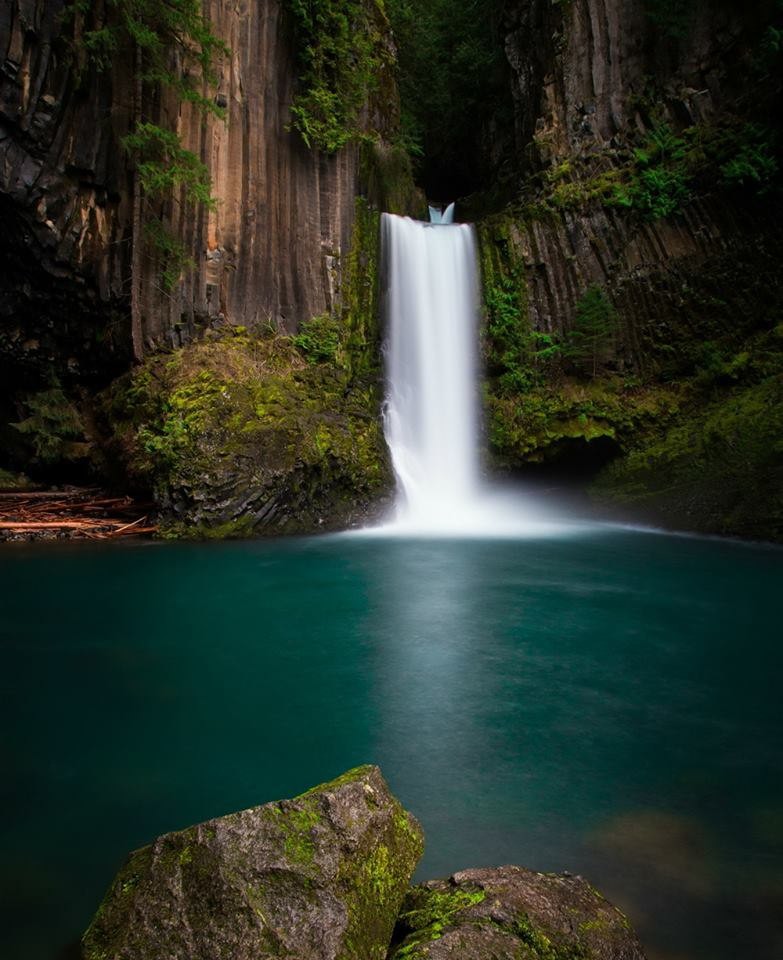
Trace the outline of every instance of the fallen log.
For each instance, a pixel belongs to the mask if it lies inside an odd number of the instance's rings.
[[[119,528],[112,530],[109,534],[110,536],[117,535],[134,527],[135,527],[148,519],[145,515],[136,520],[119,527]]]
[[[13,529],[28,530],[51,528],[78,529],[87,529],[94,530],[98,528],[108,526],[107,522],[83,520],[64,520],[60,521],[24,521],[20,522],[8,521],[0,521],[0,529]]]
[[[10,491],[0,492],[0,500],[37,499],[60,499],[64,497],[85,497],[91,494],[100,492],[98,488],[80,488],[82,489],[50,491]]]

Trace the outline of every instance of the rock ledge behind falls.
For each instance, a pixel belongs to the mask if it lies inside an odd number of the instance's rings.
[[[422,828],[391,794],[377,766],[361,766],[294,799],[270,803],[161,836],[150,845],[133,853],[116,877],[83,940],[83,960],[262,960],[279,957],[313,960],[381,960],[386,956],[395,921],[423,846]]]

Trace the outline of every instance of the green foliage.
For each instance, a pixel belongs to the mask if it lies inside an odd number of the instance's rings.
[[[468,191],[482,162],[482,138],[476,132],[489,113],[495,122],[510,127],[513,123],[502,31],[503,0],[399,0],[385,0],[398,51],[402,130],[406,143],[415,144],[421,159],[416,165],[425,185],[435,199],[446,200],[450,184],[456,182],[455,194]],[[463,182],[468,189],[458,190]],[[447,178],[448,186],[441,185]]]
[[[719,166],[723,184],[730,186],[754,186],[760,194],[766,192],[778,171],[778,163],[772,152],[772,146],[769,132],[754,124],[748,124],[743,127],[741,136],[736,144],[736,152],[724,163]]]
[[[536,381],[537,365],[552,359],[559,351],[559,346],[551,336],[530,329],[525,307],[525,277],[500,275],[489,283],[485,283],[484,294],[487,319],[487,332],[491,346],[488,365],[490,375],[497,379],[499,389],[504,395],[526,390]]]
[[[169,294],[174,288],[185,270],[192,269],[195,265],[184,244],[167,230],[159,218],[153,217],[144,224],[145,236],[160,263],[160,273],[163,289]]]
[[[580,208],[592,202],[599,202],[608,207],[622,207],[634,211],[649,221],[675,214],[696,193],[731,189],[762,195],[773,189],[779,173],[779,163],[776,155],[778,138],[774,128],[725,115],[719,122],[691,126],[677,133],[660,118],[653,121],[644,139],[622,166],[580,178],[578,167],[572,162],[563,163],[547,171],[543,177],[544,193],[528,208],[534,216],[544,216],[549,212]],[[639,108],[642,112],[653,108],[646,96]]]
[[[84,426],[78,412],[65,395],[60,387],[54,387],[48,390],[31,395],[25,402],[28,414],[24,420],[10,425],[29,438],[37,459],[40,463],[53,463],[73,452],[73,442],[84,437]]]
[[[644,0],[645,12],[647,16],[667,37],[677,40],[681,40],[686,38],[693,22],[694,9],[692,4],[686,3],[681,0]]]
[[[203,94],[203,85],[214,83],[214,62],[218,56],[227,52],[227,47],[212,31],[210,24],[203,14],[201,0],[106,0],[107,15],[106,23],[94,22],[83,32],[81,40],[91,61],[101,70],[108,68],[115,53],[130,43],[141,52],[143,80],[151,84],[161,84],[176,90],[181,99],[194,103],[203,111],[221,115],[221,111],[212,100]],[[96,18],[96,5],[90,0],[75,0],[74,9],[85,17]],[[174,51],[178,54],[179,62],[171,58]]]
[[[8,491],[25,490],[31,486],[30,480],[23,474],[12,472],[0,467],[0,491]]]
[[[292,338],[293,343],[305,356],[309,363],[331,363],[336,361],[340,344],[340,332],[337,320],[327,313],[310,319],[301,324],[300,332]]]
[[[180,99],[191,104],[204,115],[224,116],[224,111],[203,91],[215,82],[214,64],[217,57],[228,53],[228,48],[213,32],[202,11],[201,0],[106,0],[107,18],[105,23],[97,22],[92,0],[75,0],[74,7],[90,24],[80,38],[88,58],[99,71],[108,69],[116,52],[130,46],[135,52],[141,82],[155,88],[162,86],[174,90]],[[135,159],[139,184],[148,205],[144,233],[161,265],[161,276],[164,290],[171,291],[184,270],[194,265],[182,243],[168,232],[158,214],[151,211],[149,200],[167,200],[178,188],[185,203],[215,206],[208,168],[195,153],[183,147],[179,135],[137,115],[134,127],[122,140],[123,146]]]
[[[299,69],[299,89],[291,109],[292,122],[308,147],[331,153],[363,135],[362,113],[371,92],[377,88],[379,73],[391,64],[391,55],[385,43],[385,16],[381,0],[285,0],[293,21]]]
[[[617,186],[612,199],[618,205],[636,209],[649,220],[664,217],[676,212],[689,197],[689,174],[686,159],[686,141],[676,136],[667,124],[660,122],[653,125],[643,146],[634,151],[634,166],[629,183]]]
[[[695,361],[696,369],[695,382],[700,388],[730,385],[739,381],[744,377],[751,363],[751,353],[747,350],[741,350],[736,353],[714,340],[710,340],[697,345]]]
[[[626,457],[613,463],[598,477],[593,492],[599,497],[651,509],[671,522],[708,532],[778,539],[783,535],[783,377],[780,372],[759,383],[729,393],[707,405],[697,404],[669,432],[637,437],[634,448]]]
[[[524,264],[517,258],[505,224],[494,225],[489,221],[480,231],[480,248],[484,310],[486,320],[485,339],[486,368],[495,388],[503,395],[510,395],[527,390],[555,368],[561,353],[562,346],[556,335],[531,328],[527,306],[527,280]]]
[[[567,335],[563,350],[565,356],[574,362],[579,369],[595,377],[600,363],[608,351],[616,327],[617,315],[613,306],[602,288],[596,283],[587,288],[577,304],[574,325]]]
[[[198,202],[214,207],[216,201],[211,195],[211,182],[208,169],[193,152],[183,148],[177,134],[154,124],[142,121],[137,124],[135,131],[124,138],[123,145],[136,156],[138,173],[142,187],[149,197],[165,197],[174,187],[182,187],[187,201]]]

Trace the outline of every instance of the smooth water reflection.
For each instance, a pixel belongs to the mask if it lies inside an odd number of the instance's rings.
[[[2,748],[2,957],[50,958],[84,926],[124,852],[163,831],[298,791],[360,762],[378,761],[395,791],[421,819],[429,841],[419,876],[443,875],[465,866],[507,862],[582,872],[629,911],[655,958],[770,959],[781,954],[783,820],[778,607],[783,551],[739,544],[601,530],[568,538],[488,541],[333,538],[272,543],[4,550],[0,555],[2,673],[0,677]]]

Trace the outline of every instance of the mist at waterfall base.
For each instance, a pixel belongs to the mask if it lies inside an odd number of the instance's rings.
[[[524,537],[572,533],[590,527],[588,521],[566,516],[564,504],[548,503],[517,486],[492,485],[482,474],[481,416],[479,411],[478,314],[479,284],[475,234],[471,224],[453,224],[453,204],[442,213],[431,206],[429,223],[384,213],[382,220],[383,296],[386,325],[385,357],[387,389],[384,418],[386,437],[397,482],[397,499],[392,517],[385,523],[363,533],[380,535],[468,537]]]

